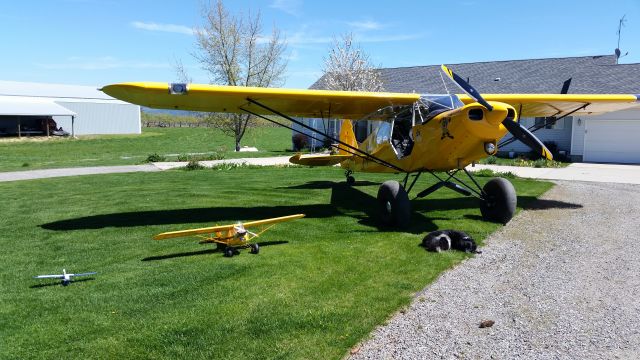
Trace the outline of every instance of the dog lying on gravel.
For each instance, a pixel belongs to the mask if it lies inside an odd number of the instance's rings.
[[[422,241],[422,246],[426,248],[428,251],[439,252],[453,249],[473,253],[480,253],[482,252],[477,250],[477,246],[474,240],[464,232],[455,230],[439,230],[428,233]]]

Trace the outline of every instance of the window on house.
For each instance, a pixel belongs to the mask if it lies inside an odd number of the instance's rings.
[[[535,120],[535,126],[538,127],[544,127],[544,129],[553,129],[560,130],[564,129],[564,122],[566,118],[571,119],[571,117],[564,118],[553,122],[553,118],[541,117],[536,117]]]

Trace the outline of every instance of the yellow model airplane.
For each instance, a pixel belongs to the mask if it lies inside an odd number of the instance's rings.
[[[399,93],[279,89],[189,84],[143,83],[126,83],[104,86],[102,90],[113,97],[129,102],[154,108],[251,114],[291,129],[293,128],[274,120],[275,115],[316,133],[311,138],[327,137],[337,145],[338,153],[334,155],[295,155],[290,159],[291,163],[314,166],[329,166],[338,164],[345,169],[348,184],[354,182],[353,171],[406,173],[402,185],[397,181],[386,181],[377,192],[382,225],[403,227],[408,225],[411,211],[408,195],[419,176],[425,171],[437,178],[438,183],[420,192],[415,197],[423,197],[442,187],[446,187],[467,196],[474,195],[480,200],[480,211],[485,220],[506,223],[511,219],[516,209],[516,193],[510,182],[503,178],[494,178],[481,187],[464,167],[497,152],[499,139],[510,133],[545,158],[552,159],[551,153],[531,131],[519,123],[520,117],[548,117],[551,123],[570,115],[589,115],[621,110],[637,106],[640,96],[631,94],[605,95],[581,94],[489,94],[482,96],[459,76],[443,65],[442,70],[466,93],[440,95]],[[338,139],[306,125],[294,117],[348,119],[343,121]],[[358,142],[353,131],[352,120],[368,120],[377,125],[363,142]],[[463,170],[473,183],[468,185],[455,175]],[[447,177],[439,176],[435,171],[446,171]],[[413,181],[408,185],[410,174],[415,174]]]
[[[259,245],[256,243],[250,243],[254,238],[258,237],[272,227],[277,223],[294,220],[304,217],[304,214],[296,214],[287,216],[234,224],[176,231],[162,233],[154,236],[153,239],[158,240],[180,237],[195,236],[202,239],[199,243],[214,243],[219,244],[223,248],[224,256],[231,257],[241,248],[249,248],[252,254],[259,254]],[[250,232],[247,228],[257,227],[260,228],[259,233]]]

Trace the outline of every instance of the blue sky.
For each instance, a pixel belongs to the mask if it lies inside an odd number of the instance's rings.
[[[502,60],[611,54],[616,46],[618,20],[626,14],[627,22],[622,31],[621,49],[630,55],[621,59],[622,64],[640,62],[640,0],[596,1],[592,0],[488,1],[473,0],[427,1],[390,1],[228,0],[224,4],[234,13],[261,11],[265,33],[274,25],[280,28],[288,41],[288,67],[285,87],[306,88],[319,77],[324,57],[334,37],[350,31],[378,67],[397,67]],[[176,81],[174,62],[180,58],[195,82],[208,83],[209,79],[192,56],[196,44],[192,29],[201,24],[201,0],[163,1],[141,0],[7,0],[0,3],[0,30],[3,51],[0,57],[0,80],[5,80],[97,85],[126,81]]]

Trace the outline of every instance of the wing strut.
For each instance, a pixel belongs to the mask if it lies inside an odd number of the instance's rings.
[[[300,134],[307,136],[317,141],[324,141],[315,136],[308,134],[303,133],[302,131],[298,130],[269,118],[265,116],[240,107],[240,109],[250,114],[288,129]],[[365,155],[362,155],[348,149],[341,149],[344,151],[352,155],[360,158],[365,159],[371,160],[378,164],[392,168],[401,172],[407,172],[404,170],[387,163],[382,160],[375,157],[374,156],[362,151]],[[312,131],[319,134],[324,136],[341,144],[345,145],[343,142],[317,130],[312,128],[308,128]],[[306,125],[293,120],[291,120],[302,126],[306,127]]]
[[[408,172],[403,169],[384,160],[370,154],[333,137],[319,131],[295,119],[250,98],[246,98],[250,103],[258,106],[270,112],[294,123],[306,129],[323,136],[351,150],[348,152],[356,156],[371,160],[381,165],[385,166],[403,173]],[[244,108],[239,108],[248,113],[277,124],[302,134],[302,132],[286,126],[264,116],[262,116]]]
[[[559,117],[552,120],[546,121],[541,125],[533,125],[528,128],[531,132],[537,131],[549,125],[553,125],[558,121],[576,112],[585,108],[592,103],[587,103]],[[514,136],[498,144],[498,148],[508,145],[518,140]],[[517,116],[520,117],[520,112]]]

